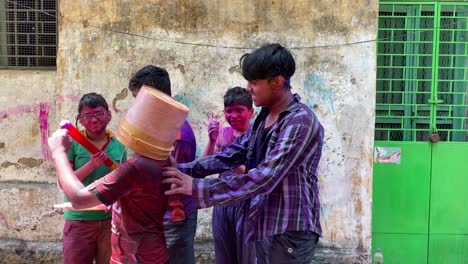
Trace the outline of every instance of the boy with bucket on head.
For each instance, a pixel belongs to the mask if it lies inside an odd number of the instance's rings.
[[[173,221],[173,216],[176,212],[170,202],[164,217],[164,229],[169,257],[168,264],[195,264],[194,245],[194,241],[197,223],[197,211],[191,197],[185,195],[181,197],[174,197],[169,199],[176,199],[183,207],[185,219],[177,221]],[[158,90],[170,96],[171,96],[171,84],[168,72],[164,69],[153,65],[147,65],[139,70],[129,81],[129,89],[135,98],[143,86]],[[175,141],[172,155],[178,163],[184,163],[194,161],[196,153],[196,141],[194,133],[188,121],[184,121]],[[158,123],[158,118],[155,117],[151,122]]]
[[[98,179],[109,173],[111,169],[103,164],[106,158],[111,158],[116,164],[121,160],[126,161],[125,147],[114,137],[112,132],[106,129],[112,117],[107,103],[102,95],[95,93],[88,93],[83,95],[78,104],[78,114],[75,121],[78,122],[85,128],[80,132],[101,151],[92,154],[77,142],[73,140],[71,148],[67,152],[68,158],[79,180],[86,186]],[[111,222],[112,214],[103,210],[65,210],[64,215],[65,221],[63,229],[63,263],[78,264],[92,264],[95,260],[95,263],[100,264],[108,263],[111,255],[111,245],[110,241],[111,233]],[[68,200],[65,196],[65,201],[67,204]]]
[[[242,216],[242,208],[239,203],[222,206],[213,206],[212,225],[215,255],[215,262],[218,264],[255,263],[255,253],[254,248],[245,243],[244,234],[243,230],[236,229],[237,223]],[[220,128],[219,121],[214,119],[209,121],[208,130],[209,141],[203,153],[203,157],[221,152],[225,149],[237,138],[246,132],[250,125],[250,121],[254,113],[252,97],[243,87],[234,87],[227,90],[224,96],[224,115],[226,120],[229,125]],[[231,170],[220,173],[218,178],[225,179],[229,179],[234,177],[238,174],[245,174],[245,166],[241,165]]]
[[[100,204],[109,205],[113,204],[112,216],[111,239],[112,254],[110,263],[165,263],[168,259],[163,226],[163,219],[167,205],[167,201],[161,181],[161,169],[167,162],[172,150],[174,141],[188,113],[189,109],[169,96],[154,89],[143,87],[132,106],[128,110],[126,117],[121,119],[115,133],[120,142],[135,152],[134,157],[121,164],[113,171],[85,187],[79,180],[71,167],[66,154],[71,142],[66,130],[60,129],[53,133],[48,142],[55,165],[59,183],[62,189],[74,208],[79,209],[92,207]],[[151,122],[158,117],[158,123]]]
[[[300,101],[300,96],[291,92],[291,78],[295,71],[295,61],[289,50],[279,44],[268,44],[242,56],[240,61],[242,75],[247,81],[247,90],[251,93],[254,104],[262,109],[253,124],[245,134],[237,139],[222,152],[202,158],[190,163],[177,165],[178,169],[171,167],[164,168],[163,174],[166,178],[162,182],[178,185],[165,194],[183,193],[192,196],[196,205],[201,208],[217,205],[224,205],[242,202],[244,213],[244,221],[237,223],[246,230],[246,239],[256,250],[257,263],[277,263],[300,264],[310,263],[314,254],[314,250],[322,231],[320,223],[320,206],[317,173],[323,145],[324,130],[319,120],[310,108]],[[211,179],[196,179],[233,168],[246,164],[246,172],[228,180],[216,178]],[[189,173],[193,178],[183,173]]]

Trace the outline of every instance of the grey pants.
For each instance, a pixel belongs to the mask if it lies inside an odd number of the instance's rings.
[[[315,232],[308,230],[303,231],[290,231],[280,234],[275,235],[264,240],[255,242],[257,259],[257,264],[309,264],[312,260],[317,242],[318,242],[319,237]]]
[[[194,249],[194,239],[196,231],[197,221],[197,212],[195,211],[192,215],[188,216],[185,220],[178,222],[165,221],[164,223],[166,242],[167,247],[169,256],[168,264],[195,264]]]

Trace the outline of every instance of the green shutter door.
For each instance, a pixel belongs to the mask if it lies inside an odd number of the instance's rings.
[[[372,252],[381,247],[386,263],[468,263],[468,207],[463,199],[468,185],[468,47],[467,39],[468,29],[468,3],[442,2],[381,2],[379,16],[379,27],[377,49],[377,75],[375,149],[373,188],[373,214],[372,227],[373,231]]]

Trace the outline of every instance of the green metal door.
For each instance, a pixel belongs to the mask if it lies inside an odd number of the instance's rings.
[[[380,2],[377,53],[377,75],[375,147],[373,174],[372,253],[377,247],[382,249],[386,263],[468,263],[468,204],[463,198],[468,194],[465,190],[468,186],[468,10],[468,3],[445,2]]]
[[[468,263],[468,204],[466,199],[468,195],[468,144],[452,143],[447,143],[443,144],[434,144],[432,148],[432,166],[430,211],[429,234],[429,264],[437,264]]]

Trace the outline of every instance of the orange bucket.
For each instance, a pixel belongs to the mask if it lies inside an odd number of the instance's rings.
[[[157,160],[167,160],[173,149],[173,144],[187,116],[189,111],[188,107],[162,92],[148,86],[143,86],[140,90],[133,104],[128,110],[125,116],[120,120],[116,130],[115,135],[120,142],[135,152],[147,157]]]

